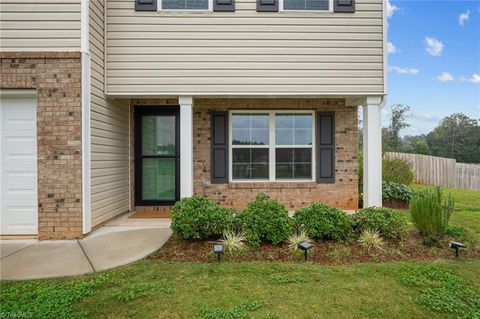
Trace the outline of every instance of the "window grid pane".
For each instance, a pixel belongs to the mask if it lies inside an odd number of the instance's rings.
[[[171,10],[208,10],[208,0],[162,0],[162,9]]]
[[[232,180],[312,180],[313,170],[313,113],[278,113],[274,112],[262,113],[235,113],[231,114],[231,137],[232,159],[231,163]],[[270,134],[275,134],[275,145],[269,145]],[[269,165],[275,165],[272,172],[273,176],[270,178]],[[272,131],[269,130],[270,118],[272,122]],[[272,151],[272,158],[268,155]]]
[[[308,10],[313,10],[320,11],[329,10],[329,0],[284,0],[284,10],[297,10],[301,11]]]
[[[312,179],[312,148],[276,148],[276,179]]]
[[[269,179],[269,148],[236,148],[232,150],[233,178],[242,180],[261,179]]]
[[[275,145],[312,145],[312,114],[279,113],[278,113],[275,116]]]
[[[244,114],[232,114],[232,145],[269,145],[269,114],[253,113],[246,113]]]

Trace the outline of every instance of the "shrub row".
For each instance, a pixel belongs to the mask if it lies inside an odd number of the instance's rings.
[[[217,239],[225,230],[240,230],[244,233],[250,245],[257,246],[262,242],[269,242],[276,244],[286,240],[294,231],[304,231],[310,238],[320,240],[347,241],[352,240],[366,229],[379,232],[384,238],[394,239],[400,238],[406,229],[407,221],[405,215],[386,208],[373,208],[363,209],[354,215],[349,215],[338,209],[322,204],[314,203],[308,207],[297,210],[293,218],[289,218],[287,208],[282,204],[260,192],[254,201],[250,202],[243,211],[237,212],[222,207],[206,197],[198,196],[183,199],[175,204],[172,208],[172,230],[185,239]]]

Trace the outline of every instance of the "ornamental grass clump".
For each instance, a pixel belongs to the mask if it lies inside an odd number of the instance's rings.
[[[360,236],[358,240],[360,246],[364,249],[369,253],[373,250],[382,251],[380,252],[385,252],[384,246],[384,242],[378,231],[367,229],[365,229]]]
[[[446,234],[450,217],[454,209],[454,202],[450,195],[444,201],[440,187],[437,187],[433,190],[426,188],[411,200],[410,205],[410,211],[413,223],[422,235],[424,244],[430,246],[439,245],[440,241]]]
[[[223,234],[223,238],[221,239],[221,243],[222,243],[226,251],[231,255],[240,252],[245,249],[247,239],[244,231],[237,232],[232,230],[225,230]]]
[[[287,241],[288,245],[288,248],[293,251],[299,251],[299,244],[303,242],[312,243],[312,241],[309,237],[305,230],[303,230],[299,232],[290,236]]]

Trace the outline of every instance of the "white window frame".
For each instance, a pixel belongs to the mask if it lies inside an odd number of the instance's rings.
[[[208,0],[208,9],[163,9],[162,6],[162,1],[164,0],[158,0],[157,3],[157,12],[213,12],[213,0]]]
[[[315,110],[257,110],[241,110],[229,110],[228,134],[229,138],[228,142],[229,162],[229,182],[232,183],[280,182],[316,182],[316,176],[316,114]],[[233,113],[265,114],[269,114],[269,145],[232,145],[232,119]],[[280,113],[301,114],[312,114],[312,145],[276,145],[275,138],[275,115]],[[276,148],[312,148],[312,174],[311,179],[276,179]],[[233,179],[233,148],[245,148],[249,149],[254,148],[265,149],[269,150],[269,179]]]
[[[287,13],[292,12],[311,13],[333,13],[333,8],[334,4],[333,1],[335,0],[329,0],[329,9],[327,10],[290,10],[284,9],[284,0],[279,0],[279,12],[285,12]],[[160,1],[162,0],[158,0]]]

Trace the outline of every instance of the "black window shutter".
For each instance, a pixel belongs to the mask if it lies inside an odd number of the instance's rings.
[[[335,112],[318,112],[317,115],[317,183],[335,183]]]
[[[213,0],[213,11],[216,12],[234,12],[235,10],[235,0]]]
[[[337,13],[354,13],[355,11],[355,0],[334,0],[334,12]]]
[[[228,112],[212,112],[211,115],[211,183],[228,183],[228,116]]]
[[[135,0],[135,11],[157,11],[157,0]]]
[[[278,0],[257,0],[257,12],[277,12],[279,11],[279,7]]]

